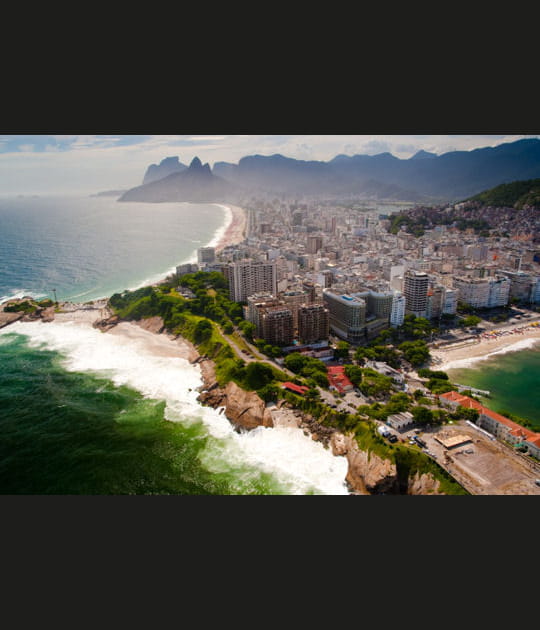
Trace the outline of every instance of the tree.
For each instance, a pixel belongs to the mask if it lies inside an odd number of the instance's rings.
[[[363,369],[361,367],[354,365],[345,365],[344,370],[346,375],[353,384],[358,387],[362,380]]]
[[[345,341],[338,341],[334,350],[334,359],[348,359],[349,355],[350,348],[350,344]]]
[[[257,391],[274,380],[274,375],[270,366],[259,362],[252,362],[247,365],[245,378],[247,385],[252,389]]]
[[[246,320],[242,320],[238,325],[238,326],[245,336],[249,341],[253,341],[253,336],[256,330],[255,324]]]
[[[399,350],[403,353],[404,358],[411,363],[414,367],[420,366],[428,360],[430,356],[429,349],[423,340],[418,340],[414,341],[408,341],[404,342],[398,346]]]
[[[212,325],[210,321],[206,319],[203,319],[198,321],[194,329],[193,335],[195,343],[201,343],[207,340],[211,337],[212,333]]]
[[[284,361],[285,367],[295,373],[299,373],[305,364],[305,357],[297,352],[293,352],[286,357]]]
[[[459,325],[461,327],[465,327],[463,328],[469,327],[476,326],[482,321],[481,318],[475,315],[470,315],[460,320]]]
[[[433,415],[432,411],[428,408],[423,406],[417,406],[412,408],[411,412],[414,418],[415,422],[421,425],[425,425],[433,422]]]
[[[272,383],[268,383],[258,390],[258,395],[266,402],[277,401],[280,392],[279,388],[276,384]]]
[[[320,394],[317,388],[310,388],[305,394],[306,399],[311,401],[320,400]]]

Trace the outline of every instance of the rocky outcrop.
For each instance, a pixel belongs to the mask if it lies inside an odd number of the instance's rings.
[[[371,452],[359,450],[355,438],[336,432],[329,441],[334,455],[344,455],[348,461],[348,471],[346,480],[355,494],[398,494],[398,481],[396,465],[389,460],[383,459]]]
[[[226,416],[237,429],[245,429],[250,430],[260,426],[273,427],[273,422],[271,412],[267,409],[264,401],[254,392],[247,392],[231,381],[225,388],[220,388],[216,383],[208,389],[204,391],[199,395],[198,400],[202,403],[214,407],[224,407]]]
[[[165,325],[163,319],[159,316],[150,317],[132,322],[141,328],[149,332],[156,334],[160,334],[165,331]]]
[[[1,328],[23,318],[24,313],[20,312],[12,312],[14,313],[0,311],[0,328]]]
[[[106,332],[118,324],[121,320],[117,315],[113,315],[107,318],[94,321],[92,326],[102,331],[102,332]]]
[[[408,484],[407,494],[412,495],[441,495],[446,493],[440,492],[440,482],[433,477],[432,475],[424,473],[419,475],[417,471],[413,477],[409,477]]]

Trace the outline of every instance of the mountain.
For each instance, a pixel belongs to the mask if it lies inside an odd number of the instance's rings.
[[[129,201],[150,202],[170,202],[181,201],[200,203],[227,202],[233,202],[237,200],[242,191],[239,187],[213,174],[208,164],[202,164],[199,158],[195,157],[189,166],[180,172],[173,173],[161,179],[128,190],[117,200],[121,202]]]
[[[164,158],[158,165],[152,164],[148,167],[143,180],[143,185],[162,179],[173,173],[180,172],[186,169],[187,166],[179,162],[179,157],[177,156]]]
[[[409,159],[400,159],[387,152],[376,155],[338,155],[328,162],[299,160],[276,154],[270,156],[252,155],[241,158],[238,163],[217,162],[212,170],[195,158],[189,167],[128,191],[120,200],[161,201],[222,201],[226,198],[231,203],[241,195],[262,193],[294,195],[354,195],[382,199],[392,199],[422,203],[454,203],[504,183],[540,178],[540,139],[524,139],[509,143],[468,151],[454,151],[439,155],[420,150]],[[167,158],[151,172],[173,165],[172,159],[178,167],[178,158]]]
[[[441,155],[420,151],[408,159],[400,159],[388,153],[348,156],[341,154],[327,162],[295,160],[278,154],[270,156],[255,155],[243,157],[236,165],[224,162],[216,163],[213,172],[226,180],[253,191],[258,190],[273,193],[308,194],[353,194],[383,197],[388,186],[392,187],[394,198],[417,202],[434,201],[451,202],[460,200],[503,183],[540,177],[540,139],[524,139],[510,143],[468,151],[453,151]]]
[[[268,156],[256,155],[243,157],[237,165],[219,161],[214,166],[213,172],[227,180],[253,192],[264,192],[272,194],[355,194],[383,198],[393,198],[413,201],[425,199],[419,191],[411,190],[407,183],[403,185],[387,181],[381,176],[389,165],[398,159],[387,152],[376,156],[338,156],[329,162],[296,160],[279,154]],[[375,168],[363,168],[366,160]]]
[[[419,150],[417,153],[410,158],[408,158],[412,160],[423,159],[437,158],[437,154],[429,152],[427,152],[423,150]]]
[[[489,190],[480,193],[466,200],[480,202],[483,206],[506,207],[513,207],[519,210],[525,206],[540,209],[540,178],[530,180],[518,181],[500,185]]]

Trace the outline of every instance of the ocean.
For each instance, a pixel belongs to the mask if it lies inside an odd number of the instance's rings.
[[[229,212],[226,207],[212,204],[162,203],[157,204],[117,202],[115,197],[48,197],[0,197],[0,302],[10,297],[28,295],[54,298],[54,288],[59,301],[83,302],[111,295],[115,292],[138,287],[157,281],[173,271],[180,262],[196,261],[196,249],[215,241],[222,235]]]
[[[56,322],[16,322],[0,331],[0,494],[120,495],[133,494],[197,495],[348,494],[345,481],[348,463],[296,428],[278,427],[236,432],[221,411],[198,404],[196,388],[202,383],[199,368],[156,348],[175,342],[140,330],[133,340],[101,332],[84,323]],[[217,241],[227,224],[228,210],[215,204],[163,204],[119,203],[112,197],[20,197],[0,199],[0,296],[28,295],[53,297],[54,288],[59,300],[88,301],[160,280],[179,263],[194,259],[197,248]]]
[[[533,425],[530,429],[540,432],[540,340],[520,340],[510,348],[497,351],[480,360],[476,359],[465,359],[452,362],[446,370],[452,381],[491,392],[489,397],[481,397],[482,403],[487,407],[499,413],[509,412],[529,420]]]

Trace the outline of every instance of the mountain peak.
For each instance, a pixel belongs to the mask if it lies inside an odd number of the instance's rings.
[[[179,162],[179,157],[177,156],[165,157],[159,164],[153,164],[148,167],[143,180],[143,185],[149,183],[162,179],[172,173],[179,172],[186,169],[186,165]]]
[[[437,157],[437,154],[425,151],[421,149],[410,158],[408,158],[412,160],[417,159],[428,159]]]
[[[189,167],[189,171],[194,172],[206,173],[211,174],[211,170],[208,163],[202,164],[201,160],[197,157],[194,157]]]

